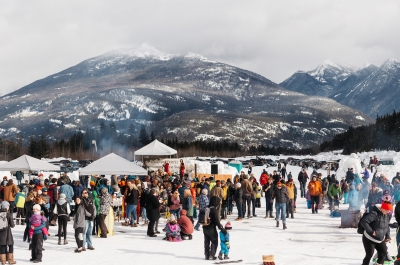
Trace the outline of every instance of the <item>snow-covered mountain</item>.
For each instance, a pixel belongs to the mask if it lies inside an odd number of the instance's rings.
[[[115,122],[120,132],[125,133],[131,123],[137,128],[144,124],[160,138],[175,137],[188,140],[201,139],[232,139],[244,144],[270,144],[297,147],[309,146],[331,137],[336,133],[347,129],[349,125],[359,125],[372,122],[371,118],[364,114],[325,98],[308,96],[284,89],[266,78],[252,72],[222,63],[209,60],[203,56],[191,53],[184,55],[173,55],[164,53],[152,47],[145,45],[137,49],[125,49],[113,51],[84,61],[63,71],[34,82],[14,92],[0,98],[1,105],[0,120],[0,135],[10,135],[21,133],[26,135],[46,133],[59,137],[65,136],[78,129],[97,128],[102,120]]]
[[[329,61],[324,63],[315,70],[308,72],[297,72],[280,84],[287,89],[308,95],[317,95],[327,97],[335,100],[340,103],[368,114],[373,118],[377,114],[382,115],[393,112],[393,110],[399,111],[400,108],[397,103],[400,98],[400,63],[394,59],[389,59],[379,67],[371,64],[360,69],[349,67],[344,67]]]

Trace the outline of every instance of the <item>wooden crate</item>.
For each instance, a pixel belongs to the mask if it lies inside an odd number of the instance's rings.
[[[214,180],[224,180],[226,181],[229,177],[232,181],[233,179],[233,178],[231,174],[208,174],[198,173],[197,175],[199,180],[202,181],[200,180],[204,177],[208,178],[213,175],[214,176]]]

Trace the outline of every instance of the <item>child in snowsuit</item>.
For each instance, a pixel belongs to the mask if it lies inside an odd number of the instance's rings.
[[[41,209],[40,205],[37,204],[33,206],[33,209],[34,213],[29,219],[29,223],[30,221],[31,226],[37,227],[41,226],[42,222],[47,222],[47,218],[41,215]],[[48,231],[46,227],[44,227],[42,228],[43,238],[46,239],[47,239],[48,233]],[[31,239],[33,235],[34,231],[34,228],[30,227],[29,232],[29,239]]]
[[[353,182],[352,184],[351,182],[350,189],[348,199],[349,205],[349,209],[354,210],[360,210],[360,206],[358,204],[359,200],[358,199],[359,193],[355,187]]]
[[[230,235],[228,231],[232,229],[231,223],[228,221],[225,226],[226,234],[225,234],[221,231],[219,232],[220,242],[220,247],[221,249],[218,257],[220,260],[225,259],[229,259],[229,255],[228,257],[230,246]],[[223,257],[224,254],[224,259]]]
[[[166,236],[165,240],[172,242],[178,242],[182,241],[181,236],[181,231],[180,227],[177,223],[176,219],[174,215],[171,215],[169,219],[168,218],[168,222],[163,230],[165,233],[166,231]]]

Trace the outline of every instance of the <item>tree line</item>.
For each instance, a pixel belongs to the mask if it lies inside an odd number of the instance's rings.
[[[375,124],[356,127],[350,126],[347,131],[337,134],[330,140],[308,148],[294,149],[278,146],[253,145],[244,147],[234,141],[224,140],[215,141],[207,140],[197,140],[189,142],[185,140],[180,140],[176,137],[169,139],[157,139],[178,151],[179,156],[209,156],[234,157],[248,155],[312,155],[320,152],[338,150],[343,149],[343,154],[349,154],[355,152],[369,151],[375,149],[400,151],[400,112],[395,111],[391,114],[377,116]],[[148,132],[143,124],[138,131],[133,123],[129,127],[126,134],[119,132],[114,121],[106,124],[103,120],[97,129],[78,130],[67,139],[55,140],[46,135],[30,136],[26,145],[23,135],[19,135],[11,139],[0,138],[0,160],[12,160],[23,154],[27,154],[37,158],[50,157],[68,157],[74,159],[96,159],[111,152],[117,153],[126,157],[133,157],[133,152],[151,142],[157,138],[153,131]]]
[[[391,114],[387,114],[382,116],[377,116],[375,124],[366,125],[364,126],[354,127],[350,126],[348,130],[342,133],[336,134],[332,140],[323,142],[320,146],[320,151],[329,151],[343,149],[343,154],[348,154],[356,152],[370,151],[375,149],[382,150],[389,150],[400,151],[400,112],[395,111]]]

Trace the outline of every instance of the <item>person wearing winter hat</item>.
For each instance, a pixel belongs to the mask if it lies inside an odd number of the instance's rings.
[[[243,194],[243,190],[241,189],[241,185],[239,182],[235,184],[235,188],[236,190],[234,196],[234,200],[236,203],[237,208],[238,212],[238,217],[234,220],[238,221],[242,220],[243,216],[244,218],[244,213],[242,212]]]
[[[281,182],[278,182],[277,185],[274,190],[273,193],[271,200],[275,199],[276,200],[275,204],[276,214],[276,227],[279,227],[280,213],[282,217],[283,227],[284,230],[287,229],[286,222],[286,203],[289,197],[287,189],[285,186],[283,186]]]
[[[43,229],[46,228],[46,222],[42,220],[41,225],[39,226],[32,226],[30,227],[34,229],[31,243],[30,247],[31,251],[31,257],[30,261],[34,262],[32,263],[37,263],[42,262],[43,255],[42,252],[44,250],[43,246],[43,242],[44,238]],[[41,209],[40,205],[37,204],[32,207],[33,209],[33,214],[29,217],[28,221],[33,216],[37,214]],[[35,198],[34,201],[38,201]]]
[[[29,238],[31,239],[33,235],[34,231],[34,228],[37,227],[41,226],[42,224],[47,222],[47,218],[41,215],[41,207],[39,204],[35,204],[33,207],[33,214],[29,219],[29,221],[31,225],[29,232]],[[44,240],[46,240],[48,236],[48,231],[46,227],[44,227],[40,230],[42,230]]]
[[[68,242],[66,238],[67,236],[67,223],[69,218],[67,217],[71,214],[70,208],[67,201],[66,196],[63,192],[59,194],[59,199],[56,204],[53,211],[54,215],[57,216],[58,220],[58,244],[61,245],[61,236],[64,235],[64,245],[68,244]]]
[[[187,211],[183,209],[183,210],[180,211],[180,217],[178,221],[178,225],[180,226],[181,232],[181,236],[183,240],[187,239],[192,240],[192,234],[194,230],[193,224],[190,218],[187,217]]]
[[[384,263],[387,250],[386,243],[391,240],[390,235],[389,223],[390,219],[389,212],[393,211],[393,205],[389,202],[383,202],[380,206],[378,205],[373,206],[372,210],[366,216],[361,219],[361,225],[364,229],[362,240],[364,247],[366,253],[362,264],[365,265],[369,264],[372,257],[375,249],[376,249],[378,254],[378,258],[376,264],[382,264]]]
[[[221,249],[219,254],[218,257],[220,260],[225,259],[225,260],[229,259],[230,241],[230,235],[228,231],[232,229],[232,226],[230,222],[228,221],[225,226],[225,233],[222,231],[219,232],[220,242],[220,247]],[[223,256],[224,254],[224,258]]]
[[[181,231],[180,227],[177,223],[177,221],[175,215],[171,214],[165,227],[162,231],[166,232],[166,236],[164,239],[171,242],[178,242],[182,241],[181,235]]]
[[[15,262],[14,257],[13,244],[14,246],[13,236],[10,228],[14,228],[14,224],[13,217],[12,213],[9,212],[10,205],[7,201],[3,201],[1,204],[0,214],[0,218],[6,219],[8,225],[4,230],[0,231],[0,260],[1,264],[5,265],[7,260],[10,264],[16,264],[16,260]],[[7,250],[8,247],[8,252]]]

